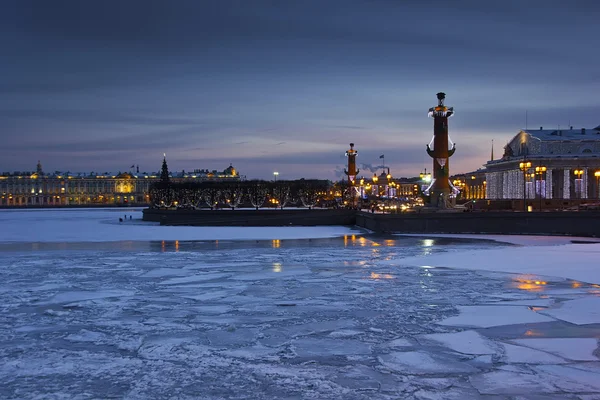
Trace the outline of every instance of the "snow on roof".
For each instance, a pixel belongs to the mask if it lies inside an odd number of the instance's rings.
[[[594,140],[592,141],[600,140],[600,126],[592,129],[581,128],[579,129],[543,129],[533,130],[535,129],[522,130],[533,137],[542,141],[554,141],[577,140]]]

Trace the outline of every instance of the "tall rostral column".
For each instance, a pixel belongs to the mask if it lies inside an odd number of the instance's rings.
[[[449,158],[455,153],[455,144],[449,149],[448,141],[448,118],[454,114],[453,108],[444,106],[445,93],[437,93],[438,105],[429,109],[428,115],[434,119],[434,128],[433,149],[427,144],[427,152],[433,159],[433,181],[428,189],[430,196],[430,205],[435,207],[444,208],[448,205],[451,189],[449,179]]]
[[[348,178],[349,185],[354,186],[356,176],[360,172],[356,168],[356,157],[358,153],[354,148],[354,143],[350,143],[350,149],[346,151],[345,155],[348,157],[348,169],[344,171]]]

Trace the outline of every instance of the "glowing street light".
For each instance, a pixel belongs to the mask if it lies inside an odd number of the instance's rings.
[[[523,178],[524,182],[523,187],[523,198],[524,206],[523,211],[526,212],[527,210],[526,200],[527,198],[527,190],[526,186],[527,180],[527,172],[531,167],[532,166],[531,162],[526,161],[519,163],[519,167],[523,172]]]
[[[596,189],[598,198],[600,198],[600,170],[596,171],[595,171],[594,175],[596,178]]]
[[[583,189],[582,178],[581,178],[584,173],[584,169],[575,169],[573,172],[576,177],[576,187],[575,186],[577,198],[581,198],[581,193]],[[579,185],[579,190],[577,190],[578,188]]]
[[[279,174],[279,172],[275,171],[276,172],[273,172],[275,182],[276,180],[277,182],[277,178]]]
[[[535,169],[535,174],[539,175],[539,186],[540,206],[540,210],[541,212],[542,204],[542,198],[543,194],[542,187],[542,179],[547,170],[547,166],[536,166]]]

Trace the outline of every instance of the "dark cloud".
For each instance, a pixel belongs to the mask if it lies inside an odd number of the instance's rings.
[[[458,144],[456,168],[475,169],[487,157],[489,140],[501,134],[508,140],[524,123],[526,109],[532,126],[568,125],[592,127],[598,125],[596,90],[600,85],[600,56],[596,49],[598,2],[590,0],[571,2],[548,0],[485,2],[479,1],[311,0],[292,2],[229,0],[214,1],[184,0],[173,2],[146,0],[81,2],[74,0],[6,1],[0,14],[0,42],[4,55],[0,70],[0,130],[7,155],[0,158],[0,170],[22,169],[41,158],[55,169],[85,168],[85,162],[107,168],[125,158],[156,165],[156,155],[168,150],[172,165],[186,169],[191,162],[203,169],[235,161],[241,169],[268,176],[274,166],[287,176],[321,172],[332,177],[345,159],[338,159],[350,141],[357,143],[364,164],[376,164],[378,154],[385,152],[393,168],[420,170],[424,164],[421,145],[429,142],[432,124],[425,111],[434,104],[436,91],[445,91],[458,112],[451,122],[451,136]]]

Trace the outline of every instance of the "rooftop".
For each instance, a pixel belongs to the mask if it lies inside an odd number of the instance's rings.
[[[600,124],[599,126],[589,129],[588,128],[572,129],[572,127],[568,129],[532,129],[522,130],[533,137],[542,141],[554,141],[577,140],[600,140]]]

